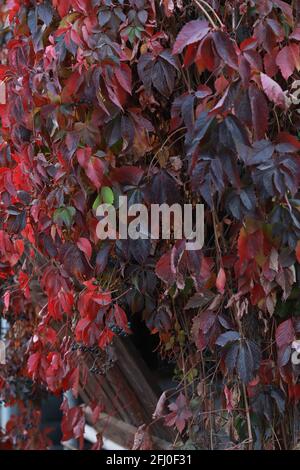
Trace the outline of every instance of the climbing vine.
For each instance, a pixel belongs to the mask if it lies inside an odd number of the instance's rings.
[[[158,353],[173,366],[175,389],[162,395],[152,419],[177,430],[176,444],[188,448],[282,449],[295,447],[299,441],[299,364],[292,360],[300,332],[300,244],[299,151],[300,9],[297,1],[139,0],[5,0],[0,4],[0,274],[1,314],[8,322],[6,365],[0,368],[0,393],[6,405],[17,405],[18,412],[1,431],[2,448],[41,449],[50,445],[46,433],[35,433],[40,421],[40,401],[49,394],[58,395],[71,390],[76,398],[91,374],[102,373],[114,364],[108,354],[116,336],[131,335],[136,317],[158,338]],[[114,204],[120,194],[128,196],[129,204],[198,203],[205,204],[205,244],[201,251],[186,251],[186,241],[116,240],[100,241],[96,234],[96,209],[102,201]],[[83,445],[84,417],[82,406],[70,407],[66,399],[63,403],[63,440],[75,438]],[[103,366],[89,370],[83,358],[86,350],[103,353]],[[91,406],[97,418],[101,406],[96,395]],[[94,448],[101,448],[101,437]]]

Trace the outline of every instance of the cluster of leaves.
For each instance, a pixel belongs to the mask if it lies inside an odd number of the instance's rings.
[[[300,332],[299,309],[300,218],[299,211],[300,146],[297,84],[300,70],[300,19],[299,2],[259,0],[232,1],[78,0],[5,0],[0,7],[0,108],[1,130],[0,155],[0,265],[1,313],[10,323],[10,359],[1,372],[0,390],[7,404],[18,403],[20,411],[3,432],[3,446],[46,448],[47,436],[35,440],[29,429],[38,425],[37,403],[45,391],[56,394],[71,390],[76,398],[89,373],[81,352],[73,347],[75,340],[85,347],[107,349],[116,334],[131,334],[128,322],[137,316],[143,319],[151,333],[159,336],[161,356],[176,362],[177,399],[169,404],[170,413],[164,412],[165,396],[157,417],[168,426],[176,426],[183,440],[197,447],[294,447],[298,438],[294,431],[295,408],[300,401],[299,369],[292,361],[293,344]],[[96,209],[102,200],[113,205],[118,195],[127,195],[130,203],[205,203],[206,241],[202,251],[187,251],[184,239],[180,242],[140,240],[98,241]],[[76,438],[83,442],[84,420],[82,409],[63,403],[65,439]],[[18,425],[29,430],[21,439],[16,438]]]

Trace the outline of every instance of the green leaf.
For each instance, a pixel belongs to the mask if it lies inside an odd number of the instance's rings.
[[[53,219],[56,224],[60,226],[66,225],[69,229],[73,223],[73,219],[76,213],[76,209],[75,208],[71,206],[66,206],[68,207],[62,207],[57,209],[54,213]]]
[[[93,204],[92,208],[95,213],[97,210],[97,209],[102,202],[102,199],[101,194],[98,194],[98,195]]]
[[[111,188],[106,186],[101,188],[101,195],[104,203],[112,205],[114,202],[114,194]]]

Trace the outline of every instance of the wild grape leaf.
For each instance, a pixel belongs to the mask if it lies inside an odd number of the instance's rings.
[[[76,213],[76,209],[74,207],[68,206],[66,207],[62,207],[55,210],[53,217],[53,221],[60,226],[65,225],[66,225],[66,227],[70,228],[73,222],[74,217]]]
[[[144,424],[140,426],[139,427],[134,436],[134,442],[132,448],[132,450],[140,450],[142,451],[147,450],[151,450],[153,447],[153,445],[150,432],[149,431],[149,427]]]
[[[28,372],[33,379],[37,378],[40,363],[41,361],[41,357],[42,357],[40,352],[35,352],[29,356],[27,363],[27,366]]]
[[[122,185],[130,185],[137,186],[140,182],[143,176],[144,172],[142,169],[135,166],[122,166],[124,167],[115,168],[111,170],[110,175],[111,179],[118,182]]]
[[[287,80],[292,74],[294,70],[295,66],[293,55],[291,50],[289,46],[286,46],[281,49],[277,55],[276,60],[276,64],[279,66],[281,73],[285,80]]]
[[[260,196],[265,197],[271,197],[276,194],[282,197],[286,192],[287,188],[291,193],[293,197],[295,195],[298,187],[299,178],[297,157],[293,157],[283,154],[281,155],[276,155],[268,162],[259,165],[252,171],[254,182],[260,192]]]
[[[70,8],[71,4],[71,0],[64,0],[63,2],[60,0],[53,0],[53,4],[56,9],[58,10],[59,14],[62,18],[66,16]]]
[[[300,26],[298,26],[300,25],[296,26],[292,33],[290,34],[289,38],[292,39],[297,40],[295,41],[300,41]]]
[[[63,411],[63,416],[61,426],[63,435],[62,437],[62,441],[67,441],[73,438],[79,439],[80,446],[81,450],[83,447],[84,439],[85,419],[83,409],[81,406],[75,406],[70,409],[67,398],[65,398],[61,406],[61,410]]]
[[[237,117],[231,114],[229,114],[226,118],[223,123],[218,126],[220,139],[223,145],[231,150],[233,145],[237,148],[241,144],[248,144],[249,140],[245,128]]]
[[[77,245],[80,250],[86,255],[88,260],[91,258],[92,254],[92,247],[91,243],[87,238],[81,237],[78,240]]]
[[[162,0],[162,3],[164,7],[164,11],[166,16],[168,17],[172,16],[175,7],[174,2],[173,0]]]
[[[168,50],[164,50],[156,58],[150,53],[146,53],[141,56],[138,63],[138,74],[147,92],[151,92],[152,86],[163,95],[169,97],[172,93],[174,88],[177,65],[174,59]]]
[[[250,382],[254,378],[255,372],[259,369],[261,358],[261,353],[260,349],[257,344],[250,340],[246,340],[241,342],[239,350],[239,354],[237,359],[236,368],[238,374],[242,382],[246,384]]]
[[[275,402],[277,408],[279,413],[283,415],[285,408],[285,397],[284,393],[280,389],[273,386],[264,386],[260,391],[255,397],[251,399],[251,406],[254,412],[261,416],[265,416],[268,421],[272,420],[274,415],[274,411],[273,403]]]
[[[289,319],[283,322],[277,327],[275,336],[276,340],[277,347],[279,348],[286,347],[292,343],[295,337],[295,333],[294,326],[292,320],[293,319]]]
[[[269,112],[267,102],[264,93],[255,86],[256,85],[251,84],[248,91],[251,109],[253,130],[254,130],[254,136],[255,140],[259,140],[264,138],[268,125],[268,120]]]
[[[138,264],[143,265],[146,261],[149,255],[150,255],[151,247],[151,243],[150,238],[145,239],[139,238],[141,239],[133,240],[129,240],[129,250],[132,256],[136,261]]]
[[[253,143],[252,147],[247,146],[242,143],[237,145],[237,149],[241,158],[246,166],[257,165],[270,162],[274,152],[275,148],[274,144],[267,140],[261,140]]]
[[[199,351],[203,351],[207,346],[214,347],[215,342],[219,335],[221,330],[219,321],[218,320],[218,315],[213,311],[208,309],[208,310],[203,311],[193,318],[193,323],[191,331],[195,343]]]
[[[96,156],[92,156],[91,148],[88,147],[84,149],[79,149],[77,152],[77,158],[79,163],[84,169],[88,177],[95,187],[98,189],[101,187],[103,179],[104,173],[104,164],[102,160]]]
[[[176,269],[173,260],[172,254],[173,253],[169,252],[163,255],[158,261],[156,265],[155,271],[157,276],[162,280],[169,285],[171,285],[175,282],[176,278]]]
[[[274,0],[273,2],[282,12],[285,16],[288,22],[291,23],[293,22],[293,10],[292,6],[287,3],[286,1],[280,0]]]
[[[177,54],[181,52],[188,45],[199,41],[205,37],[209,33],[210,29],[208,22],[204,20],[193,20],[186,24],[182,29],[178,35],[176,39],[175,43],[173,47],[173,54]]]
[[[207,112],[202,112],[204,113],[199,114],[198,118],[196,119],[195,124],[191,132],[186,135],[186,143],[188,155],[192,155],[204,137],[205,137],[214,121],[214,117],[209,117]]]
[[[99,251],[96,257],[96,270],[97,274],[99,274],[103,273],[106,268],[108,262],[109,256],[110,250],[111,252],[111,247],[109,243],[105,244],[104,242],[101,246]]]
[[[148,193],[148,197],[152,204],[161,204],[165,203],[171,205],[180,202],[181,199],[178,186],[175,181],[169,173],[165,170],[161,170],[154,176]]]
[[[127,333],[130,333],[130,329],[128,327],[128,322],[126,314],[124,310],[117,304],[115,304],[112,308],[109,315],[109,322],[113,321],[115,325],[116,325],[120,328]]]
[[[39,18],[46,24],[47,27],[52,21],[54,11],[50,3],[45,1],[42,4],[38,5],[38,14]]]
[[[235,332],[227,332],[219,337],[216,344],[223,346],[223,354],[225,358],[225,363],[228,370],[231,374],[235,369],[243,383],[247,384],[253,379],[260,366],[261,358],[261,352],[259,346],[251,340],[239,339],[235,339],[239,333]]]
[[[168,408],[172,411],[165,418],[165,424],[170,427],[175,425],[179,432],[182,433],[187,423],[188,419],[192,417],[192,414],[189,408],[185,397],[182,392],[181,392],[175,402],[170,404]]]
[[[221,267],[219,271],[217,276],[216,283],[217,290],[218,290],[220,294],[224,294],[226,281],[226,275],[224,269]]]
[[[240,339],[240,334],[236,331],[228,331],[220,335],[216,341],[216,344],[222,347],[223,347],[229,343],[230,342],[234,342]]]
[[[172,318],[172,314],[168,306],[164,305],[163,305],[158,308],[154,310],[149,318],[148,317],[146,323],[151,332],[156,332],[165,333],[170,331],[172,328],[173,323]]]
[[[61,246],[59,251],[59,255],[66,271],[70,274],[74,276],[78,279],[82,279],[82,277],[90,275],[91,271],[91,268],[88,263],[82,251],[74,244],[68,242]]]
[[[212,292],[208,290],[204,290],[204,292],[198,292],[193,295],[188,301],[184,308],[185,310],[203,307],[204,306],[208,304],[215,296]]]
[[[226,207],[237,220],[242,220],[245,215],[253,214],[255,211],[257,205],[257,201],[255,192],[253,186],[249,186],[244,188],[230,191],[226,199]]]
[[[184,64],[186,67],[190,65],[195,62],[198,68],[202,69],[206,69],[212,72],[219,66],[221,59],[216,53],[214,44],[212,34],[208,34],[199,44],[193,44],[188,47],[184,57]],[[196,50],[192,49],[196,48]]]
[[[297,137],[290,134],[287,132],[283,131],[278,134],[276,141],[276,150],[280,153],[293,153],[300,150],[300,142]]]
[[[132,91],[132,73],[130,67],[126,64],[122,63],[116,68],[115,73],[116,77],[118,81],[121,86],[127,93],[131,95]]]
[[[239,72],[244,88],[247,88],[249,85],[251,77],[251,67],[247,59],[242,55],[239,58]]]
[[[172,249],[163,255],[161,257],[156,264],[155,272],[158,277],[165,283],[170,286],[176,281],[178,288],[183,289],[185,285],[184,275],[180,267],[186,268],[185,260],[184,256],[185,244],[185,240],[178,240],[172,248]]]
[[[233,43],[228,33],[221,31],[217,31],[213,33],[213,38],[217,54],[221,57],[225,64],[238,71],[238,61],[237,54],[234,47]]]
[[[279,84],[267,75],[263,73],[260,74],[262,86],[265,93],[271,102],[272,101],[276,105],[283,109],[286,109],[286,103],[285,96],[282,89]]]
[[[201,195],[210,207],[214,206],[213,205],[213,197],[217,192],[219,196],[223,193],[225,188],[224,175],[224,170],[222,164],[221,159],[212,155],[208,154],[201,154],[199,157],[197,162],[194,167],[191,178],[191,182],[193,190]]]

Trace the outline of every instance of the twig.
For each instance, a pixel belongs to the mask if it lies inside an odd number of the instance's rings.
[[[150,162],[148,171],[147,175],[148,177],[153,166],[153,163],[156,159],[159,154],[164,148],[170,139],[179,132],[186,129],[186,127],[184,126],[182,127],[177,129],[168,136],[155,154]]]
[[[196,0],[194,0],[194,3],[200,8],[203,13],[207,18],[213,27],[214,29],[218,29],[217,25],[216,25],[211,17],[202,5]]]
[[[196,5],[200,8],[203,13],[204,14],[215,29],[219,29],[217,25],[203,6],[204,5],[213,13],[217,21],[219,22],[220,26],[220,27],[224,27],[224,25],[221,20],[220,18],[213,8],[204,0],[193,0]]]
[[[246,416],[247,420],[247,424],[249,440],[249,450],[251,450],[253,445],[253,437],[252,432],[250,415],[246,389],[245,384],[243,384],[243,391],[245,406]]]

